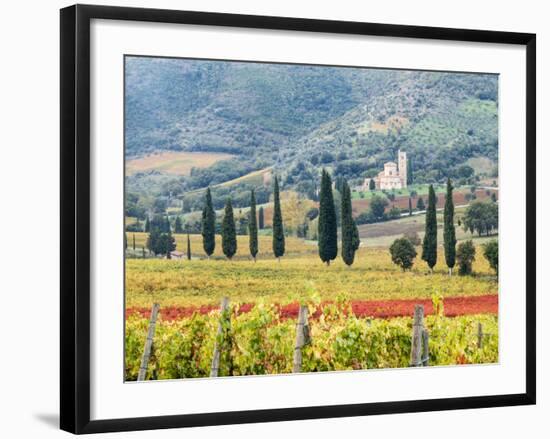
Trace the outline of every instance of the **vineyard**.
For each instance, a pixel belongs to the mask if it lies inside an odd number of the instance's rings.
[[[296,320],[282,315],[277,307],[260,302],[247,313],[238,313],[239,305],[228,309],[224,325],[220,325],[220,309],[204,314],[196,312],[191,317],[164,321],[161,309],[156,328],[153,347],[146,370],[145,379],[169,379],[207,377],[211,376],[212,358],[221,345],[218,376],[229,376],[289,373],[293,371],[293,356],[295,348]],[[412,317],[404,317],[388,319],[357,318],[348,302],[336,302],[322,306],[312,303],[308,305],[311,316],[308,326],[308,342],[301,349],[301,372],[312,372],[410,367],[411,349]],[[451,318],[445,317],[441,300],[434,298],[435,315],[426,316],[425,327],[429,337],[429,354],[425,361],[431,365],[494,363],[498,361],[498,316],[489,314],[464,316]],[[127,318],[125,379],[131,381],[137,379],[149,322],[148,318],[135,314]]]
[[[127,106],[124,261],[125,377],[129,381],[490,363],[498,362],[498,271],[498,80],[493,76],[340,68],[183,60],[156,61],[127,57]]]
[[[230,261],[224,260],[206,260],[126,259],[126,307],[151,307],[152,302],[158,302],[162,307],[171,306],[181,307],[207,305],[218,306],[222,296],[230,296],[235,302],[253,303],[262,298],[271,303],[284,303],[308,300],[313,293],[326,302],[342,295],[351,300],[424,299],[430,299],[434,294],[446,297],[496,295],[498,291],[498,282],[485,259],[480,254],[474,262],[475,276],[448,276],[442,253],[439,258],[433,275],[428,275],[424,264],[418,262],[409,273],[396,270],[387,249],[362,247],[357,252],[356,262],[349,268],[339,258],[327,269],[319,260],[316,247],[295,238],[288,240],[288,246],[302,252],[291,257],[284,257],[279,264],[269,256],[270,247],[260,241],[260,259],[255,263],[244,257]],[[238,251],[247,252],[248,245],[239,241]],[[201,250],[196,244],[196,252]]]
[[[238,236],[238,254],[230,261],[219,256],[219,242],[211,259],[203,258],[201,235],[191,235],[192,259],[126,258],[126,380],[148,379],[167,379],[209,377],[216,363],[216,376],[292,373],[295,368],[297,331],[303,305],[307,304],[309,319],[307,326],[308,342],[301,347],[300,372],[409,367],[413,356],[413,314],[420,305],[425,315],[423,326],[426,336],[426,364],[445,365],[490,363],[498,362],[498,280],[478,246],[478,255],[473,263],[474,275],[449,277],[441,249],[433,274],[429,274],[424,263],[419,261],[408,271],[396,270],[387,248],[359,247],[353,267],[346,266],[339,257],[328,268],[320,262],[316,246],[297,238],[287,239],[288,253],[277,263],[271,251],[271,237],[260,236],[257,262],[247,257],[248,237]],[[224,314],[220,310],[220,299],[226,296],[231,298],[231,307]],[[186,235],[175,235],[179,251],[186,250]],[[136,246],[144,244],[145,234],[136,233]],[[152,312],[152,304],[158,304],[158,316]]]

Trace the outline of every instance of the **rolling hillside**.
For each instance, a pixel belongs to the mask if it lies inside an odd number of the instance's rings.
[[[222,187],[225,182],[237,181],[219,195],[236,197],[261,183],[241,177],[271,167],[280,178],[282,187],[296,190],[311,197],[316,191],[315,183],[322,167],[330,169],[335,176],[345,177],[352,185],[378,172],[385,161],[394,160],[397,149],[405,150],[413,163],[415,183],[442,182],[447,177],[467,179],[469,170],[483,158],[483,166],[473,169],[483,178],[496,178],[498,153],[498,76],[490,75],[273,64],[126,57],[126,129],[125,148],[127,160],[138,160],[153,153],[172,151],[231,155],[208,166],[198,166],[174,176],[160,166],[127,176],[127,191],[156,197],[171,194],[181,197],[208,186]]]

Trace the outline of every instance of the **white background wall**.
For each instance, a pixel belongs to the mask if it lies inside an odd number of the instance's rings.
[[[0,119],[0,301],[0,434],[4,437],[59,437],[66,434],[57,430],[58,414],[58,374],[59,196],[58,39],[58,9],[71,3],[62,1],[4,1],[1,14]],[[548,218],[549,179],[543,181],[542,163],[550,158],[550,153],[542,147],[548,140],[548,127],[550,92],[546,80],[549,76],[550,15],[543,1],[527,0],[519,2],[464,0],[454,2],[397,0],[372,2],[353,0],[299,2],[295,0],[260,1],[235,0],[143,1],[105,0],[97,3],[104,4],[347,20],[527,32],[537,33],[538,57],[538,215],[538,353],[538,406],[507,408],[249,425],[104,435],[111,437],[181,437],[194,438],[235,437],[243,438],[348,437],[407,438],[549,437],[550,385],[544,370],[548,370],[548,340],[550,324],[542,319],[547,303],[543,294],[550,289],[545,270],[550,261],[541,248],[550,244],[548,232],[542,226]]]

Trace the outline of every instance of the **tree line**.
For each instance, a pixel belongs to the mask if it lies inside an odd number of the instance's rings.
[[[445,261],[450,277],[457,262],[460,275],[472,274],[472,265],[475,258],[476,250],[472,240],[465,241],[457,245],[454,215],[453,188],[450,178],[448,178],[443,218],[443,244]],[[437,223],[436,208],[437,200],[433,186],[430,185],[429,190],[425,221],[425,233],[422,243],[422,250],[421,259],[426,262],[432,274],[437,261]],[[478,231],[480,235],[484,231],[488,233],[494,228],[498,227],[498,223],[494,217],[498,217],[498,206],[494,203],[477,202],[469,206],[466,210],[463,221],[465,230]],[[407,236],[395,240],[390,247],[390,251],[393,262],[404,270],[411,268],[417,255],[415,246]],[[483,246],[483,254],[498,275],[498,241],[493,240]]]
[[[360,241],[356,222],[353,217],[350,188],[347,181],[340,182],[340,208],[338,212],[333,195],[332,181],[329,173],[323,169],[321,177],[321,188],[319,198],[318,228],[319,258],[328,265],[338,256],[338,228],[340,223],[341,235],[341,257],[348,266],[353,264]],[[151,219],[147,218],[144,229],[148,233],[147,248],[156,255],[166,255],[167,259],[175,248],[175,242],[168,217],[158,215]],[[273,188],[272,251],[278,262],[285,253],[285,232],[280,194],[279,179],[275,176]],[[208,259],[214,253],[216,246],[216,216],[210,188],[207,188],[201,218],[201,230],[203,249]],[[220,228],[222,252],[230,261],[237,252],[237,231],[231,196],[225,202],[223,217]],[[265,223],[263,206],[257,211],[255,190],[250,191],[250,207],[248,215],[249,254],[255,262],[258,252],[258,230],[264,229]],[[174,228],[175,233],[184,233],[183,226],[180,218],[176,217]],[[190,253],[190,244],[188,239],[188,256]]]
[[[358,229],[353,216],[350,187],[346,180],[338,181],[340,204],[339,213],[334,199],[332,179],[329,173],[323,168],[321,175],[318,216],[318,251],[321,261],[328,266],[339,254],[338,230],[340,225],[341,256],[346,265],[351,266],[354,262],[356,252],[360,245]],[[451,277],[454,268],[458,263],[459,275],[470,274],[475,255],[475,247],[471,240],[463,242],[457,246],[452,183],[448,178],[443,218],[443,244],[445,261]],[[146,218],[145,229],[148,233],[147,248],[156,255],[165,255],[169,259],[176,246],[168,217],[156,216],[150,220]],[[425,222],[425,233],[422,243],[421,259],[426,262],[431,273],[437,262],[437,218],[436,211],[437,199],[433,185],[429,185]],[[498,207],[496,203],[476,202],[467,208],[461,223],[465,230],[475,231],[488,234],[498,227]],[[280,196],[279,179],[274,177],[273,193],[272,252],[279,262],[285,253],[285,234]],[[201,220],[201,230],[203,249],[208,259],[215,252],[216,217],[210,187],[205,194]],[[231,197],[226,200],[220,229],[222,252],[230,261],[237,251],[237,232]],[[257,215],[255,190],[251,190],[248,217],[249,254],[255,262],[259,250],[258,230],[264,228],[264,212],[261,206]],[[409,237],[397,238],[390,247],[392,261],[404,270],[411,268],[417,255],[414,243]],[[484,254],[493,269],[498,272],[498,241],[493,241],[484,246]],[[175,233],[184,233],[181,221],[177,216],[174,226]],[[187,239],[187,258],[191,257],[189,233]],[[375,202],[374,212],[383,212],[385,205],[377,206]]]

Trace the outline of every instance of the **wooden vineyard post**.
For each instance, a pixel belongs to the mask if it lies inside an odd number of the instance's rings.
[[[293,368],[292,372],[297,373],[301,372],[302,362],[302,349],[305,345],[309,343],[310,339],[309,335],[308,316],[308,309],[306,305],[301,305],[299,309],[298,321],[296,327],[296,338],[293,359]]]
[[[217,377],[219,372],[221,352],[222,348],[223,340],[220,339],[223,335],[223,330],[224,320],[227,318],[226,313],[229,307],[229,297],[223,297],[221,304],[221,313],[217,332],[211,367],[210,377]]]
[[[160,306],[158,303],[154,303],[152,308],[149,326],[147,337],[145,342],[143,354],[138,375],[137,381],[144,381],[146,376],[147,368],[152,348],[155,331],[156,323]]]
[[[415,305],[415,308],[413,320],[413,325],[411,346],[411,350],[410,367],[418,367],[422,365],[422,356],[423,334],[423,325],[424,309],[423,305]]]
[[[481,323],[479,321],[477,329],[477,344],[479,349],[481,349],[483,346],[483,328]]]
[[[428,366],[429,364],[429,334],[427,330],[428,329],[423,329],[422,332],[422,339],[423,351],[422,366]]]

